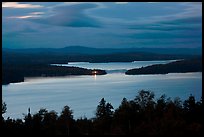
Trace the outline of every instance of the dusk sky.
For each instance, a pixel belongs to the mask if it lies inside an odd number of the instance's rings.
[[[180,2],[101,2],[26,2],[2,2],[2,44],[3,48],[60,48],[70,46],[81,46],[103,48],[128,48],[132,47],[136,48],[145,47],[149,48],[153,47],[170,48],[172,47],[183,48],[202,47],[202,3]]]

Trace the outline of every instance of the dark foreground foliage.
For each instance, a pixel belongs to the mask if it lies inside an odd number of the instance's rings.
[[[179,98],[172,99],[168,98],[164,95],[157,99],[154,98],[154,93],[149,91],[141,90],[134,100],[130,100],[128,101],[125,97],[122,101],[119,107],[113,111],[113,106],[102,98],[98,105],[96,109],[96,113],[95,117],[91,119],[84,118],[76,119],[78,120],[73,119],[73,113],[69,106],[65,106],[59,116],[54,110],[50,111],[44,109],[40,109],[39,112],[33,115],[30,114],[30,107],[28,113],[23,120],[21,119],[14,120],[9,118],[5,119],[2,116],[2,133],[8,135],[12,134],[17,135],[146,135],[179,136],[187,135],[194,136],[199,136],[203,135],[203,117],[204,115],[202,101],[203,100],[196,102],[194,97],[191,94],[188,99],[182,102]],[[2,113],[6,113],[6,105],[2,100]]]

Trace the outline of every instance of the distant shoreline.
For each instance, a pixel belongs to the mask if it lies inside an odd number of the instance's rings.
[[[198,55],[193,55],[173,54],[155,53],[140,51],[135,52],[135,51],[129,49],[127,52],[123,52],[120,50],[114,51],[114,54],[110,49],[111,53],[103,52],[100,50],[92,49],[88,48],[74,47],[74,49],[69,47],[70,48],[57,49],[59,50],[53,49],[32,49],[20,50],[2,49],[2,85],[18,82],[23,82],[25,77],[45,77],[49,76],[53,77],[58,76],[81,75],[92,75],[94,70],[78,67],[68,67],[49,65],[50,64],[59,64],[75,62],[81,62],[100,63],[125,62],[144,61],[172,60],[197,58],[201,57]],[[106,74],[105,70],[98,70],[97,75],[102,75]],[[91,52],[93,54],[87,54]],[[156,74],[160,74],[157,71]],[[98,52],[99,54],[95,54]]]
[[[177,60],[166,64],[157,64],[139,68],[133,69],[132,69],[122,72],[126,75],[152,75],[174,73],[183,73],[198,72],[202,72],[202,63],[201,59],[194,59],[186,60],[180,59],[182,60]],[[47,69],[41,69],[45,71],[46,71],[50,69],[49,67],[54,68],[54,70],[49,73],[42,75],[38,75],[29,76],[25,75],[22,79],[22,77],[17,77],[17,79],[12,81],[10,81],[7,83],[2,83],[2,85],[7,85],[11,83],[16,83],[25,82],[26,79],[28,79],[42,78],[65,77],[80,76],[91,75],[89,76],[94,75],[93,72],[95,70],[84,68],[78,67],[62,66],[59,64],[54,64],[50,65],[47,66],[50,66],[45,68]],[[105,72],[108,70],[104,70],[96,69],[97,71],[97,75],[105,75],[109,72]],[[63,71],[71,68],[71,70],[68,74],[68,72],[64,73],[56,73],[61,69],[62,72]],[[77,74],[77,70],[78,72],[80,69],[80,73]],[[80,62],[73,62],[76,63],[82,63]],[[114,62],[117,63],[119,62]],[[186,68],[188,69],[183,69]]]
[[[202,58],[197,59],[196,57],[196,59],[180,60],[173,62],[172,62],[165,64],[159,64],[143,67],[139,68],[131,69],[125,72],[126,75],[141,75],[156,74],[160,74],[177,73],[195,72],[202,72]]]

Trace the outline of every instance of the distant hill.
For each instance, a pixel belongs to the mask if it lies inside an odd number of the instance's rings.
[[[182,59],[191,58],[199,56],[201,56],[201,50],[195,49],[165,49],[131,48],[118,49],[100,48],[93,48],[77,46],[70,46],[72,47],[58,48],[50,48],[16,49],[7,49],[3,48],[2,53],[2,60],[3,64],[8,63],[6,62],[13,63],[17,62],[23,64],[27,62],[47,64],[62,64],[70,62],[90,62],[94,63],[107,62],[126,62],[139,61],[162,60],[167,60]]]
[[[168,54],[191,55],[201,55],[202,53],[202,49],[200,48],[117,48],[119,49],[113,48],[95,48],[79,46],[68,46],[70,47],[58,48],[36,48],[18,49],[7,49],[3,48],[3,51],[13,51],[21,53],[53,53],[57,54],[61,53],[66,54],[84,54],[93,55],[110,54],[119,53],[138,52],[143,52],[161,54]]]
[[[173,54],[173,49],[171,50],[172,54],[156,53],[160,50],[140,49],[124,49],[108,49],[92,48],[76,46],[71,46],[73,47],[68,47],[56,49],[52,48],[20,49],[2,49],[2,83],[7,84],[13,82],[18,82],[23,81],[25,76],[28,77],[45,75],[46,76],[54,76],[77,75],[92,75],[92,70],[88,70],[85,68],[74,68],[50,66],[49,64],[63,64],[71,62],[90,62],[94,63],[105,62],[126,62],[139,61],[162,60],[168,60],[183,59],[196,58],[202,55],[197,55],[197,54],[193,55],[192,52],[188,51],[189,54],[179,54],[178,55],[179,51]],[[98,74],[106,74],[106,72],[102,70],[98,70]],[[171,51],[164,50],[166,53]]]

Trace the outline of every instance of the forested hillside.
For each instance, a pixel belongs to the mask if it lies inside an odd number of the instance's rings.
[[[175,61],[176,62],[172,62],[165,64],[157,64],[145,67],[133,69],[128,70],[126,73],[127,75],[131,75],[146,74],[162,74],[173,73],[177,73],[194,72],[202,72],[202,59],[201,57],[199,58],[190,59]]]

